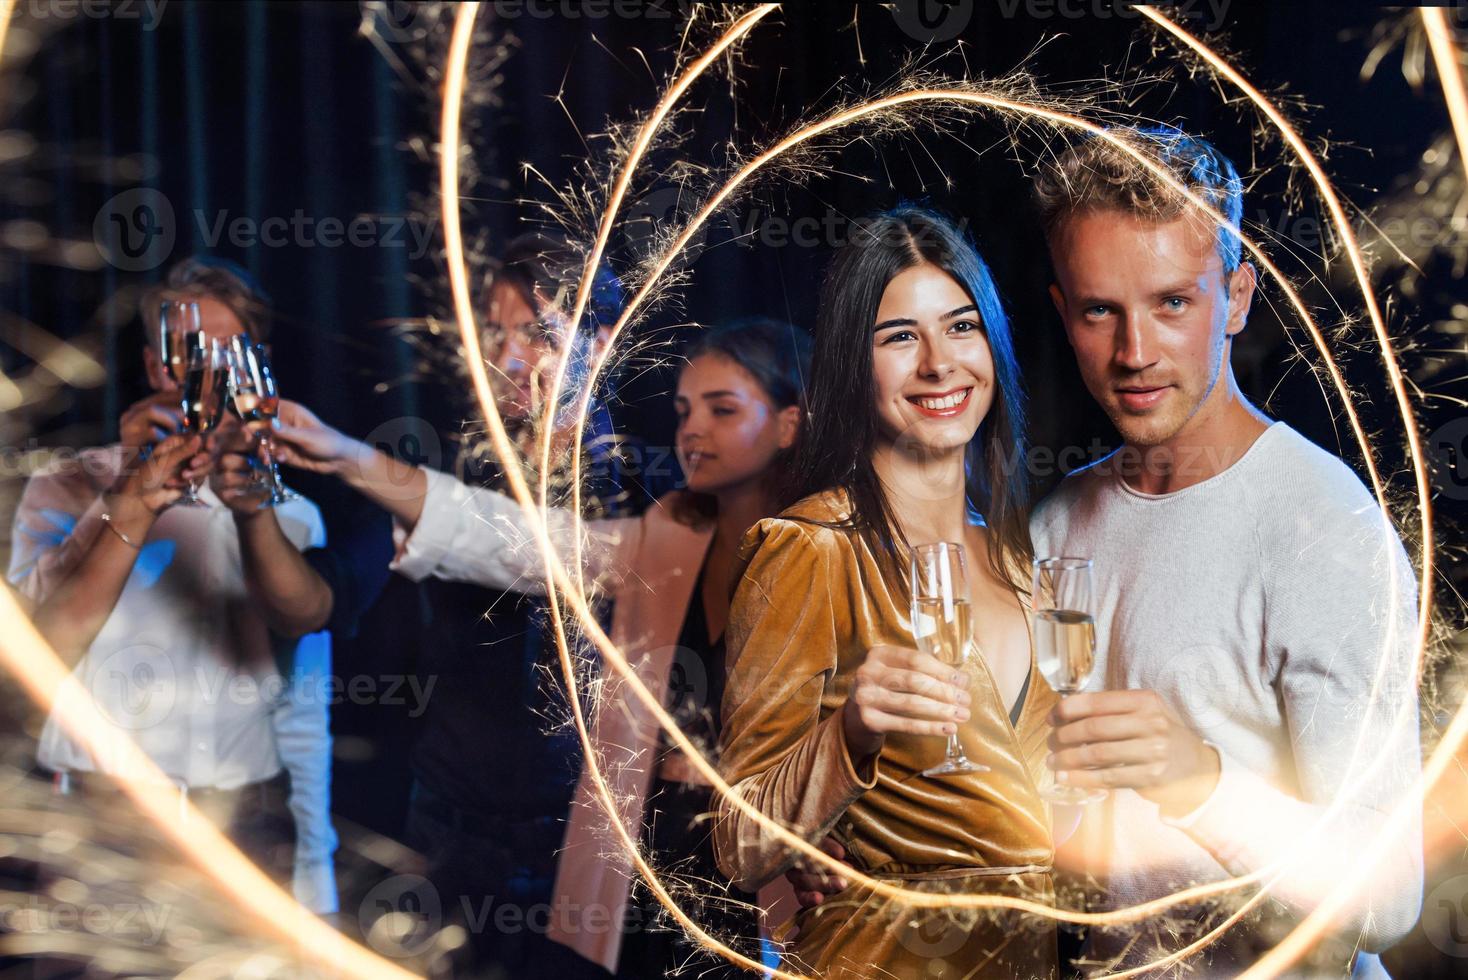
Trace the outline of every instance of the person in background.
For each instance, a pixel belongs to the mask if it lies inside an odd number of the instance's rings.
[[[292,886],[298,899],[318,914],[338,908],[332,860],[338,842],[329,817],[330,742],[327,702],[312,695],[330,669],[329,635],[320,632],[292,640],[274,635],[253,601],[234,523],[206,485],[199,493],[209,507],[166,507],[181,484],[159,487],[159,474],[201,447],[196,439],[180,444],[180,395],[157,351],[159,310],[165,299],[197,302],[204,334],[219,341],[243,332],[263,343],[269,331],[269,301],[243,270],[221,260],[195,257],[173,266],[162,284],[145,292],[139,307],[149,338],[141,356],[152,393],[129,408],[121,419],[119,443],[83,451],[76,461],[38,472],[29,479],[16,514],[9,580],[34,605],[37,622],[73,666],[79,686],[65,695],[136,744],[165,774],[183,797],[208,813],[255,862]],[[109,755],[93,756],[71,737],[52,712],[41,732],[36,759],[63,793],[119,800],[116,782],[136,777]],[[316,507],[302,498],[275,509],[273,518],[295,549],[323,544],[323,527]],[[180,478],[199,481],[210,465],[206,455],[192,457]]]
[[[446,915],[471,935],[454,968],[461,973],[504,971],[514,977],[595,975],[593,967],[531,928],[540,910],[549,913],[561,841],[581,765],[580,743],[573,730],[546,731],[551,719],[568,715],[544,599],[464,581],[437,580],[426,591],[431,620],[417,669],[435,683],[412,755],[414,781],[405,834],[407,843],[427,858],[428,876]],[[532,232],[509,242],[484,292],[483,342],[497,409],[521,450],[530,451],[538,418],[550,417],[554,436],[563,449],[571,433],[569,412],[545,412],[545,391],[558,354],[567,349],[574,363],[566,400],[577,395],[576,373],[585,366],[602,322],[615,312],[621,288],[606,268],[597,273],[587,322],[572,326],[563,312],[569,301],[566,284],[580,270],[564,240]],[[390,567],[414,581],[432,578],[446,551],[455,550],[450,517],[478,489],[440,472],[405,464],[328,428],[302,405],[283,400],[275,440],[284,464],[336,476],[392,516],[399,545]],[[583,445],[587,498],[612,515],[634,503],[624,491],[623,472],[605,408],[594,407]],[[459,463],[489,489],[505,487],[503,475],[472,448]],[[526,910],[527,928],[516,931],[496,930],[494,911],[503,904]]]
[[[739,540],[752,523],[773,513],[803,415],[803,386],[809,367],[809,339],[790,324],[752,319],[713,329],[685,349],[673,406],[677,419],[677,449],[688,487],[664,496],[641,517],[591,520],[585,575],[614,599],[610,635],[656,698],[661,697],[686,735],[710,758],[717,752],[724,673],[724,635]],[[706,902],[685,908],[702,926],[759,959],[759,925],[752,894],[731,893],[715,864],[705,815],[714,806],[710,785],[683,752],[662,735],[655,719],[614,677],[606,676],[591,728],[601,766],[622,806],[620,820],[649,852],[654,868],[693,881]],[[681,935],[679,927],[657,928],[662,906],[646,888],[629,884],[636,872],[620,852],[587,770],[582,770],[557,869],[549,937],[624,979],[665,976],[696,963],[701,976],[722,970]],[[365,484],[365,491],[390,508],[408,486],[424,497],[415,520],[406,526],[419,544],[419,561],[439,578],[534,594],[543,590],[543,569],[530,524],[513,498],[424,470],[394,486]],[[297,411],[278,437],[287,458],[342,473],[373,451]],[[575,523],[570,512],[555,508],[549,516],[560,547],[569,554]],[[393,467],[385,457],[359,468],[385,472]],[[482,651],[481,671],[496,668],[493,651]],[[596,929],[598,919],[622,925]]]

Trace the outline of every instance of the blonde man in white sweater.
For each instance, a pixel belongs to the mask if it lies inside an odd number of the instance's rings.
[[[1123,436],[1123,450],[1066,478],[1031,518],[1036,553],[1094,559],[1098,660],[1089,686],[1056,708],[1050,765],[1061,784],[1108,789],[1106,802],[1089,807],[1071,848],[1115,908],[1159,898],[1189,886],[1262,871],[1269,891],[1259,910],[1179,968],[1203,976],[1235,976],[1341,885],[1382,839],[1384,858],[1332,921],[1334,935],[1318,948],[1304,976],[1383,975],[1376,954],[1407,934],[1420,912],[1422,871],[1420,812],[1410,813],[1403,831],[1388,835],[1387,821],[1421,771],[1414,661],[1415,583],[1401,542],[1372,496],[1344,463],[1254,407],[1240,391],[1229,361],[1231,341],[1245,326],[1257,278],[1235,235],[1098,139],[1063,153],[1036,186],[1056,274],[1051,292],[1087,387]],[[1256,884],[1206,906],[1191,906],[1130,926],[1090,930],[1083,964],[1114,968],[1150,965],[1222,924],[1226,911],[1259,891]],[[1237,227],[1242,212],[1241,183],[1231,163],[1207,143],[1171,130],[1127,134]]]

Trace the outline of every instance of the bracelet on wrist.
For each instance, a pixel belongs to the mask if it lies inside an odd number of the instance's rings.
[[[112,515],[108,512],[103,512],[99,517],[115,535],[126,544],[136,550],[141,550],[141,544],[132,540],[129,536],[120,529],[114,521]]]

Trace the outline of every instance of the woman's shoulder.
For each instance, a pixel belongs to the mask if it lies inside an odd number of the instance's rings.
[[[782,511],[777,516],[760,520],[745,533],[740,550],[741,555],[747,562],[762,550],[808,550],[830,555],[850,546],[849,538],[852,532],[844,526],[850,521],[850,511],[844,491],[828,490],[804,498]]]

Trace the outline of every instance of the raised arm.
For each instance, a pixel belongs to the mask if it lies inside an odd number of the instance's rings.
[[[268,493],[258,482],[250,458],[259,450],[255,439],[243,426],[232,425],[216,433],[216,452],[220,455],[211,478],[211,488],[232,514],[239,538],[244,579],[255,608],[272,632],[282,637],[296,638],[322,629],[331,617],[335,602],[334,591],[283,532],[272,508],[260,509]]]
[[[182,493],[181,473],[201,448],[198,436],[174,435],[157,444],[148,460],[128,467],[94,506],[97,519],[86,540],[75,540],[77,529],[60,545],[73,550],[65,572],[48,585],[48,591],[28,591],[35,604],[32,622],[67,664],[73,665],[83,656],[107,622],[131,574],[139,554],[158,514]],[[23,513],[45,510],[32,502]]]
[[[335,474],[393,516],[401,541],[393,569],[416,582],[430,577],[534,594],[544,591],[543,565],[531,522],[513,499],[490,489],[472,487],[447,474],[402,463],[325,425],[305,408],[290,402],[282,402],[281,418],[287,422],[275,435],[282,462],[315,471]],[[593,581],[616,570],[618,549],[634,531],[635,518],[581,522],[585,574]],[[577,525],[570,510],[554,507],[545,512],[548,534],[563,559],[570,556]]]

